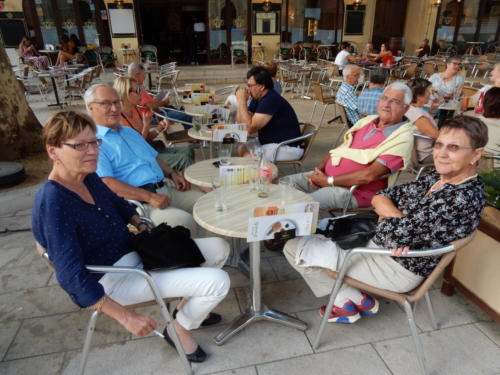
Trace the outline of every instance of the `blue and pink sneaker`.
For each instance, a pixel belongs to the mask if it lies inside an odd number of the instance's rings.
[[[379,302],[374,298],[362,292],[363,298],[359,305],[355,304],[354,304],[356,309],[358,310],[361,315],[373,315],[377,313],[379,308]]]
[[[351,324],[355,322],[361,318],[360,314],[357,309],[353,302],[349,300],[341,307],[336,306],[334,305],[331,312],[328,317],[328,322],[333,323]],[[325,312],[326,306],[321,306],[319,312],[322,317]]]

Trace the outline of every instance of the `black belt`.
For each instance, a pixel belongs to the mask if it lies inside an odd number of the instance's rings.
[[[151,192],[156,193],[156,190],[164,186],[165,184],[163,180],[160,181],[156,183],[151,183],[140,186],[138,187],[147,190]]]

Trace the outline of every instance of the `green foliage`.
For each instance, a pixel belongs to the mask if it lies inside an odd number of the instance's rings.
[[[492,171],[485,173],[481,173],[480,175],[485,185],[485,193],[488,204],[500,210],[500,169],[496,169]]]

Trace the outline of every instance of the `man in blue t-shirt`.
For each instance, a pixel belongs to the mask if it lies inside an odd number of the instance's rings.
[[[274,153],[279,143],[301,136],[298,119],[291,105],[273,89],[273,82],[269,71],[262,67],[254,67],[247,72],[247,82],[248,88],[238,88],[236,95],[238,103],[237,122],[246,124],[249,134],[258,132],[258,138],[239,148],[240,156],[250,156],[254,147],[261,145],[267,160],[273,160]],[[303,154],[300,141],[280,147],[276,160],[295,160],[300,158]],[[247,105],[248,98],[252,99],[249,105]]]

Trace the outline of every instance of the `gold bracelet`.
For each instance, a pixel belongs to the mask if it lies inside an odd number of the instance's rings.
[[[89,306],[88,309],[95,310],[99,311],[100,313],[102,310],[102,308],[107,298],[107,295],[104,295],[100,300],[93,305]]]

